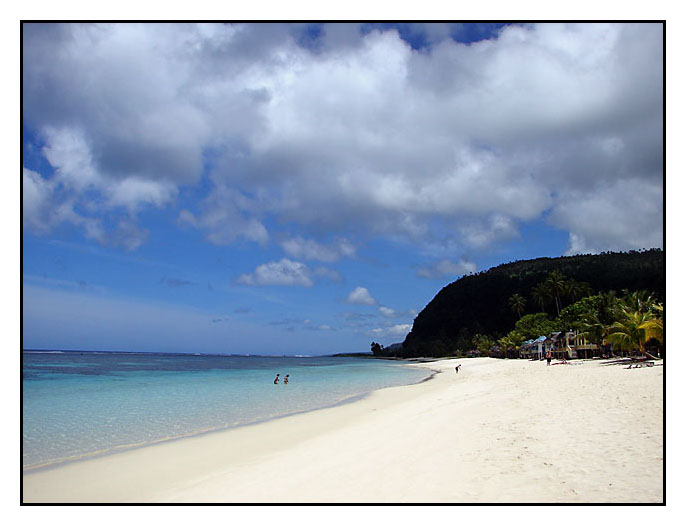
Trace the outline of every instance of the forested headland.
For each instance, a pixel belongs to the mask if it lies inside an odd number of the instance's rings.
[[[471,350],[499,346],[505,348],[521,345],[520,339],[539,336],[547,331],[575,329],[585,331],[592,340],[609,338],[611,332],[620,333],[620,328],[609,329],[615,323],[658,324],[661,337],[665,288],[665,267],[664,252],[658,248],[652,250],[545,258],[506,263],[482,272],[466,275],[443,288],[418,315],[402,346],[394,346],[391,354],[373,342],[372,349],[376,355],[390,354],[401,357],[436,356],[463,356]],[[636,331],[643,331],[642,337],[655,334],[654,327],[647,332],[644,326]]]

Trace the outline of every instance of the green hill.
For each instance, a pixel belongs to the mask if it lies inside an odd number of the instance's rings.
[[[534,299],[532,292],[535,286],[544,281],[551,271],[557,270],[567,278],[590,285],[592,293],[628,290],[632,291],[646,289],[663,302],[665,297],[665,265],[664,252],[658,248],[639,252],[608,253],[517,261],[500,265],[482,272],[465,276],[443,288],[419,314],[414,321],[413,328],[404,341],[401,355],[406,357],[427,356],[453,356],[457,349],[465,351],[473,347],[472,338],[477,334],[488,335],[496,339],[504,335],[512,328],[519,317],[510,307],[508,300],[513,294],[519,294],[527,300],[522,314],[541,312],[542,308]],[[545,308],[552,318],[556,313],[554,305]]]

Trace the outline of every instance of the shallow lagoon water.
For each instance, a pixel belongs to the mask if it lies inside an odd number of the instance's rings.
[[[376,389],[419,382],[429,375],[427,370],[403,366],[397,363],[360,358],[312,357],[280,357],[75,352],[24,352],[22,372],[23,469],[31,469],[141,445],[254,423],[273,418],[333,405],[368,393]],[[290,383],[273,385],[275,373],[290,374]]]

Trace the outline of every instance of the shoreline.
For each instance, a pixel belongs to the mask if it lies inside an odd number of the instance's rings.
[[[288,502],[312,503],[383,502],[655,502],[663,502],[663,400],[662,367],[628,370],[594,361],[577,362],[581,367],[547,367],[541,362],[471,358],[407,364],[437,372],[419,383],[376,390],[357,400],[244,426],[213,431],[23,473],[23,502],[244,502],[257,503]],[[634,407],[630,396],[646,401],[643,408]],[[455,375],[454,366],[463,363],[461,372]]]
[[[118,445],[108,449],[89,452],[79,455],[60,458],[44,463],[30,466],[22,467],[22,476],[52,470],[75,463],[83,462],[99,458],[163,444],[202,436],[215,433],[221,433],[245,427],[249,427],[293,416],[305,414],[316,411],[332,408],[362,400],[376,391],[388,388],[382,388],[359,394],[351,395],[330,404],[310,409],[306,409],[290,413],[263,418],[256,421],[216,428],[200,430],[183,435],[162,438],[148,442]],[[416,382],[394,387],[402,387],[419,384],[430,380],[441,371],[433,370],[428,376]]]

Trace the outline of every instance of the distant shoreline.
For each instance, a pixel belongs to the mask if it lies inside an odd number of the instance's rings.
[[[261,354],[239,353],[221,353],[199,352],[171,352],[149,351],[132,351],[110,350],[79,350],[71,349],[67,350],[57,349],[22,349],[22,353],[48,354],[53,353],[76,354],[124,354],[147,355],[182,356],[200,356],[219,357],[223,356],[230,357],[245,357],[294,358],[305,358],[344,357],[362,357],[366,356],[373,357],[370,353],[353,353],[313,355],[289,354]]]

